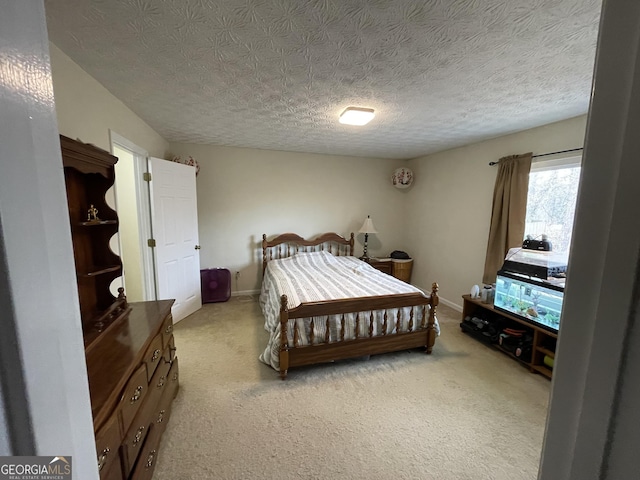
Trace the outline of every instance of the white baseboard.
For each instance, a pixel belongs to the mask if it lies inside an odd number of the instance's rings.
[[[451,301],[446,299],[441,296],[439,296],[440,303],[441,303],[459,312],[463,312],[463,307]],[[417,288],[418,288],[424,292],[424,293],[429,294],[431,293],[431,288],[427,289],[417,285],[413,285]]]
[[[233,297],[238,296],[244,296],[260,294],[260,290],[244,290],[240,291],[235,291],[231,293],[232,298]]]
[[[439,297],[440,303],[441,303],[459,312],[463,312],[463,307],[442,297]]]

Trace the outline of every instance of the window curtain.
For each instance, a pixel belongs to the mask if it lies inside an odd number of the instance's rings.
[[[497,271],[501,268],[509,248],[520,247],[524,237],[529,175],[532,159],[532,152],[527,154],[504,157],[500,159],[494,191],[491,221],[483,279],[484,284],[495,283]]]

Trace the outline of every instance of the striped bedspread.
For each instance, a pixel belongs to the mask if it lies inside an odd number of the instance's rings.
[[[381,272],[355,257],[345,256],[336,257],[326,251],[304,253],[300,252],[288,258],[271,260],[267,265],[262,285],[260,303],[265,319],[264,329],[269,332],[270,338],[265,350],[260,356],[260,360],[276,369],[279,369],[280,328],[279,319],[281,294],[287,295],[289,309],[294,308],[303,303],[315,301],[396,294],[422,292],[417,288]],[[297,322],[300,344],[304,345],[309,343],[311,318],[290,320],[288,327],[288,337],[290,344],[293,338],[294,322]],[[314,320],[314,337],[317,342],[324,342],[326,330],[326,317]],[[345,314],[345,339],[355,339],[355,314]],[[339,341],[339,328],[340,315],[330,319],[329,342]],[[383,312],[373,312],[375,320],[373,336],[381,335],[383,326]],[[411,307],[403,307],[401,331],[410,331],[408,322]],[[421,309],[414,311],[414,328],[419,325],[422,318]],[[367,336],[369,324],[361,322],[358,336]],[[388,321],[386,334],[395,333],[395,323]],[[437,322],[435,331],[439,332]]]

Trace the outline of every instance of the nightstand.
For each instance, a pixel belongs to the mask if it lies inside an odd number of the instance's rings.
[[[373,267],[384,273],[391,275],[392,273],[392,263],[390,259],[381,259],[369,257],[367,258],[360,258],[369,264]]]

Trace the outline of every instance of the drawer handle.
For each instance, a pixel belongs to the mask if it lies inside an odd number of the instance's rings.
[[[110,447],[109,449],[108,447],[103,450],[101,455],[99,456],[98,457],[98,467],[99,471],[101,471],[105,464],[109,453],[110,453]]]
[[[133,404],[139,400],[142,392],[143,388],[142,386],[138,386],[135,391],[133,395],[130,400],[130,403]]]
[[[157,384],[157,388],[162,388],[164,386],[166,379],[165,375],[161,376]]]
[[[173,326],[174,325],[170,324],[166,327],[165,332],[167,334],[171,334],[173,330]]]
[[[146,466],[146,468],[151,468],[155,459],[156,453],[157,453],[155,449],[151,451],[147,459]]]
[[[144,426],[141,426],[136,433],[136,434],[132,443],[132,444],[135,448],[140,441],[145,428]]]
[[[163,422],[163,418],[165,413],[165,411],[164,409],[159,412],[159,414],[156,423],[161,423]]]
[[[159,357],[161,353],[162,352],[158,349],[156,349],[153,353],[153,355],[151,359],[152,362],[156,361]]]

